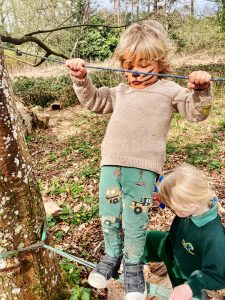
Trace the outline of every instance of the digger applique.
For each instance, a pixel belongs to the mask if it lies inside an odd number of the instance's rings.
[[[111,188],[107,189],[106,194],[106,199],[111,203],[115,204],[119,202],[121,197],[121,191],[116,187]]]
[[[151,202],[151,198],[141,198],[142,202],[132,201],[131,205],[129,206],[134,210],[135,214],[139,214],[143,212],[147,213],[149,209]]]

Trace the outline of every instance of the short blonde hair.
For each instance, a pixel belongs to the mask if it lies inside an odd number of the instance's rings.
[[[137,54],[137,53],[147,60],[150,60],[151,62],[158,61],[159,63],[161,73],[170,71],[170,65],[171,53],[172,47],[169,40],[163,27],[159,22],[152,20],[148,21],[145,21],[141,23],[135,23],[129,26],[121,36],[120,41],[115,50],[114,57],[120,64],[123,68],[124,59],[124,55],[128,52],[130,56],[129,59],[132,60]]]
[[[205,175],[199,170],[193,166],[185,164],[178,167],[172,172],[163,179],[159,186],[159,197],[160,201],[173,210],[183,211],[188,210],[189,205],[193,205],[204,206],[208,204],[210,208],[210,206],[214,197],[215,197],[215,193],[211,189],[208,181]]]

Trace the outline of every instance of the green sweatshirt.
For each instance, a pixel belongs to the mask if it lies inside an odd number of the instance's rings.
[[[221,222],[219,215],[217,213],[217,206],[215,206],[203,215],[189,218],[183,218],[175,217],[168,238],[169,248],[172,249],[172,257],[174,264],[173,270],[175,277],[180,278],[191,287],[194,296],[199,297],[202,289],[216,290],[225,288],[225,229]]]

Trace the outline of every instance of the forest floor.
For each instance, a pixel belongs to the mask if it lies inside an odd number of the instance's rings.
[[[58,111],[48,111],[50,118],[50,125],[48,129],[39,131],[28,137],[28,143],[36,175],[41,188],[44,201],[49,205],[53,202],[60,206],[60,211],[49,216],[50,233],[55,241],[55,245],[77,256],[93,262],[98,261],[99,257],[103,252],[102,235],[99,220],[97,216],[98,209],[97,207],[100,145],[109,117],[92,114],[79,106],[75,106]],[[214,109],[208,120],[200,124],[190,124],[177,116],[173,121],[173,126],[170,133],[167,150],[168,154],[165,171],[170,171],[176,166],[187,161],[199,166],[207,173],[210,181],[217,192],[222,205],[225,206],[224,174],[224,137],[223,125],[214,119],[216,111]],[[153,203],[150,215],[149,229],[168,230],[173,217],[172,211],[166,209],[162,210],[158,207],[158,203]],[[86,286],[86,277],[89,271],[83,268],[79,269],[82,286]],[[105,299],[105,293],[98,295],[99,299]],[[221,213],[222,218],[225,225],[225,215]],[[222,104],[221,98],[217,104]]]
[[[50,120],[49,128],[45,130],[38,130],[27,137],[27,141],[35,173],[41,189],[43,199],[48,209],[48,216],[49,232],[56,246],[74,255],[93,262],[97,262],[104,251],[103,239],[98,216],[98,188],[100,153],[100,146],[110,116],[92,114],[79,105],[72,107],[64,108],[58,111],[54,111],[48,108],[42,111],[49,114]],[[168,138],[167,151],[167,158],[165,166],[165,172],[173,170],[176,166],[186,162],[193,164],[203,170],[207,175],[220,200],[221,205],[225,208],[225,146],[224,137],[225,123],[224,119],[225,103],[225,92],[221,85],[214,87],[215,98],[211,114],[207,120],[198,124],[190,123],[176,114],[173,118]],[[105,290],[100,292],[89,288],[87,284],[87,277],[90,269],[80,266],[74,267],[73,263],[63,262],[63,267],[67,272],[68,279],[72,280],[75,287],[73,292],[80,296],[72,299],[85,299],[85,293],[90,295],[90,299],[107,299],[107,294]],[[160,209],[158,203],[153,202],[150,214],[149,229],[168,230],[174,215],[169,209]],[[223,209],[220,214],[225,225],[225,214]],[[162,276],[161,281],[165,281],[165,273],[160,271]],[[112,299],[119,300],[119,296]]]

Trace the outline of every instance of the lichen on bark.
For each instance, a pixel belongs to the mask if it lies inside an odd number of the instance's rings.
[[[18,115],[15,102],[13,98],[10,82],[4,61],[3,51],[0,47],[0,255],[5,252],[23,248],[41,240],[42,229],[46,218],[44,207],[38,185],[33,172],[25,140],[21,132]],[[58,262],[53,254],[50,259],[48,250],[40,248],[32,251],[22,252],[15,257],[0,258],[0,299],[15,300],[13,299],[26,300],[56,300],[60,295],[61,299],[67,299],[68,294],[68,290],[62,278]]]

